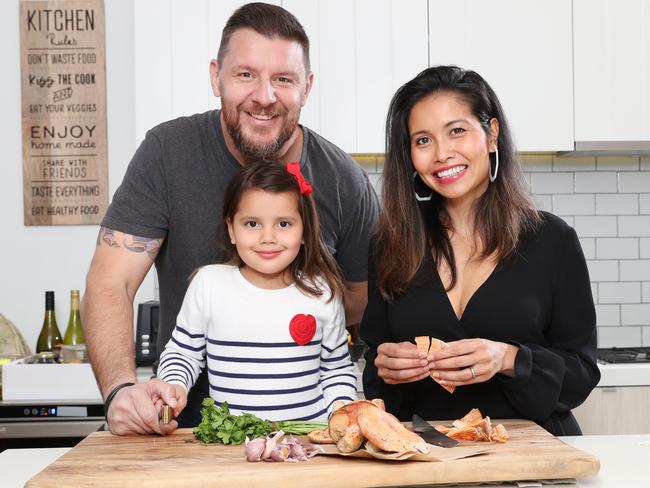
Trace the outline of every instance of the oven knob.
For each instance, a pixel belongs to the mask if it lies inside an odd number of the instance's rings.
[[[141,337],[142,340],[147,340],[149,339],[149,335],[147,334],[142,334]]]
[[[37,408],[33,408],[31,411],[31,414],[35,416],[38,415],[38,410]]]
[[[29,408],[25,408],[23,412],[25,416],[28,416],[30,414],[30,410]]]
[[[142,342],[141,345],[142,348],[148,348],[149,346],[149,342]]]

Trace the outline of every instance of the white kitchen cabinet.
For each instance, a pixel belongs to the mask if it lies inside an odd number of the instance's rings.
[[[223,28],[227,20],[236,9],[247,2],[246,0],[186,0],[182,2],[174,0],[139,0],[134,3],[135,98],[136,140],[141,141],[147,130],[160,123],[173,118],[203,112],[220,106],[219,100],[214,97],[210,83],[209,64],[211,59],[216,58]],[[279,0],[266,2],[281,4]]]
[[[301,115],[301,122],[349,152],[384,152],[384,127],[389,102],[396,89],[427,66],[427,0],[277,0],[267,2],[281,5],[295,15],[303,25],[310,39],[312,69],[315,74],[315,84]],[[150,127],[171,118],[203,111],[219,106],[218,100],[213,97],[209,83],[208,61],[216,56],[222,29],[227,19],[245,0],[212,1],[208,0],[190,0],[185,2],[140,0],[134,4],[135,22],[136,136],[139,141]],[[156,11],[156,22],[151,21],[152,11]]]
[[[575,141],[650,141],[650,3],[646,0],[573,0],[575,106]]]
[[[650,417],[647,412],[650,404],[650,386],[621,386],[619,387],[599,387],[595,388],[585,402],[573,411],[585,435],[650,434]]]
[[[571,2],[567,0],[495,0],[488,2],[477,0],[462,0],[451,2],[444,0],[429,0],[429,65],[452,64],[476,71],[487,80],[499,97],[509,121],[519,151],[528,152],[574,150],[572,43]]]
[[[143,139],[145,134],[151,127],[171,118],[172,113],[171,106],[172,85],[171,70],[172,63],[170,53],[172,49],[171,26],[171,0],[141,0],[134,3],[134,38],[135,120],[136,140],[138,144]],[[154,22],[151,18],[151,14],[154,10],[157,14]]]
[[[312,67],[315,74],[315,84],[301,117],[302,122],[346,151],[353,153],[379,153],[385,150],[385,121],[389,103],[396,89],[427,66],[427,0],[283,0],[282,5],[298,17],[310,38]]]

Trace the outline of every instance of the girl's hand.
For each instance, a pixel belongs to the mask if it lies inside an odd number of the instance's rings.
[[[518,348],[513,345],[480,338],[475,338],[449,342],[443,350],[432,352],[433,357],[429,367],[436,378],[443,384],[457,386],[485,382],[499,372],[514,378],[514,363]]]
[[[377,349],[377,356],[374,363],[377,368],[378,375],[386,384],[397,384],[418,381],[429,376],[429,364],[426,354],[418,350],[414,343],[406,342],[401,343],[383,343]]]

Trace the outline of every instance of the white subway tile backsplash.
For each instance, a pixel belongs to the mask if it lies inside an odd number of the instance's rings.
[[[591,288],[592,296],[594,303],[597,303],[598,301],[598,283],[594,282],[591,282]]]
[[[641,214],[650,214],[650,193],[646,193],[648,194],[640,194],[639,197],[639,209]]]
[[[637,171],[639,168],[639,157],[606,156],[608,157],[596,157],[596,166],[598,170],[625,171]]]
[[[564,194],[556,194],[552,196],[553,206],[553,213],[560,215],[595,215],[595,196],[591,194],[568,195]]]
[[[617,236],[617,217],[613,216],[576,216],[574,220],[575,227],[574,227],[579,237],[613,237]]]
[[[597,326],[617,326],[621,324],[620,315],[620,305],[617,304],[613,305],[602,305],[599,304],[595,305],[597,321]]]
[[[613,172],[575,172],[575,193],[613,193],[617,192],[617,173]]]
[[[595,239],[591,238],[579,238],[579,241],[582,248],[585,259],[595,259],[596,255],[595,250]]]
[[[382,187],[382,183],[381,185],[382,178],[381,174],[368,174],[368,177],[370,182],[374,188],[377,194],[377,195],[381,195]]]
[[[565,172],[561,173],[531,173],[531,181],[532,191],[539,194],[562,193],[573,193],[574,189],[574,173]]]
[[[596,169],[596,157],[556,157],[553,158],[553,171],[592,171]]]
[[[643,237],[650,236],[650,216],[618,216],[618,236],[636,236]]]
[[[641,327],[635,327],[630,326],[626,327],[598,327],[598,348],[621,347],[640,347],[642,342],[641,333]]]
[[[642,328],[642,346],[645,347],[649,347],[650,345],[650,326],[645,326],[643,327]]]
[[[622,193],[647,193],[650,189],[650,171],[646,172],[636,172],[624,173],[622,172],[618,174],[618,190]]]
[[[638,239],[632,238],[604,238],[596,238],[596,255],[597,259],[637,259],[639,256],[639,244]]]
[[[552,212],[552,199],[550,195],[542,195],[534,194],[532,196],[537,207],[540,210]]]
[[[642,238],[638,241],[640,241],[640,258],[643,259],[650,259],[650,238]]]
[[[552,156],[546,155],[526,155],[521,158],[522,167],[525,172],[548,172],[552,171],[553,165],[553,160]]]
[[[642,156],[640,160],[640,169],[643,170],[650,170],[650,156]]]
[[[650,282],[646,282],[642,283],[642,302],[646,303],[650,303]]]
[[[615,260],[587,260],[587,264],[589,273],[590,280],[598,282],[605,281],[619,281],[619,261]]]
[[[643,325],[649,323],[650,311],[650,304],[623,304],[621,307],[621,325]]]
[[[641,287],[639,282],[601,282],[597,284],[599,293],[598,300],[598,304],[612,304],[635,303],[641,303]]]
[[[639,212],[639,200],[637,194],[596,194],[596,215],[637,215]],[[649,212],[650,214],[650,199],[649,197],[648,206]]]
[[[620,263],[620,281],[650,281],[650,260],[622,260]],[[650,323],[650,315],[648,318],[648,323]]]

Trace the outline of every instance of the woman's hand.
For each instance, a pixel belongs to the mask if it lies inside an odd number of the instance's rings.
[[[412,382],[420,380],[429,376],[429,362],[426,354],[418,350],[414,343],[407,342],[400,343],[383,343],[377,349],[377,356],[374,363],[377,368],[378,375],[386,384],[396,384]]]
[[[433,357],[429,367],[434,376],[443,384],[457,386],[485,382],[499,372],[514,378],[514,363],[518,348],[513,345],[480,338],[464,339],[447,343],[447,347],[432,353]]]

